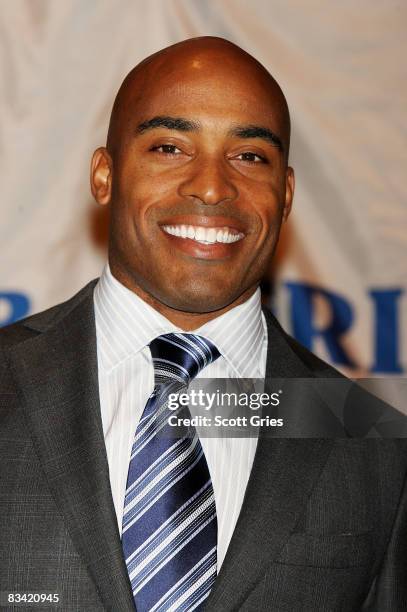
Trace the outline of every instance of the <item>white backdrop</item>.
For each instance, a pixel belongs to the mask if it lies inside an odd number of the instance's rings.
[[[105,142],[108,119],[115,92],[126,73],[145,56],[165,46],[194,35],[219,35],[235,42],[261,60],[283,86],[291,110],[293,129],[291,164],[296,168],[297,184],[293,213],[283,235],[274,272],[274,310],[284,326],[319,354],[348,372],[351,361],[356,374],[405,375],[406,363],[406,272],[407,220],[405,166],[407,88],[405,64],[407,3],[391,0],[368,0],[332,2],[321,0],[63,0],[0,0],[1,240],[0,325],[64,300],[101,271],[105,257],[101,213],[92,201],[88,185],[89,160],[94,148]]]

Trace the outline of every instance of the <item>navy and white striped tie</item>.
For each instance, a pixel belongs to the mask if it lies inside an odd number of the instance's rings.
[[[216,577],[217,520],[213,488],[205,456],[195,428],[190,428],[182,438],[175,439],[170,432],[168,402],[170,394],[185,391],[190,381],[206,366],[219,357],[217,348],[205,338],[192,334],[173,333],[160,336],[149,344],[154,364],[155,388],[147,403],[137,428],[131,454],[124,505],[122,543],[137,612],[189,612],[193,610],[202,610]]]

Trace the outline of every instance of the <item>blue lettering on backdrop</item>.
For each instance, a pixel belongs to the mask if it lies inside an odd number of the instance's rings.
[[[355,365],[344,349],[341,343],[341,337],[351,326],[353,319],[353,314],[351,306],[343,297],[319,287],[302,283],[289,282],[285,283],[291,294],[291,326],[294,337],[303,345],[312,350],[313,340],[317,337],[322,337],[328,349],[330,360],[335,363],[351,367]],[[315,304],[314,299],[317,295],[322,296],[328,304],[331,314],[331,322],[324,328],[318,328],[315,323]]]
[[[399,360],[399,347],[398,338],[399,338],[397,302],[403,292],[401,288],[389,290],[383,290],[373,289],[368,292],[373,300],[375,311],[374,346],[374,362],[371,371],[375,373],[379,372],[394,373],[402,373],[403,370]]]
[[[30,301],[27,295],[22,293],[6,292],[0,292],[0,302],[4,301],[7,303],[9,311],[7,315],[4,319],[0,319],[0,327],[10,324],[24,317],[29,313],[30,307]]]
[[[351,367],[355,365],[343,346],[340,338],[351,326],[353,319],[353,310],[349,302],[342,296],[317,286],[296,282],[288,282],[284,284],[290,292],[291,329],[294,336],[297,340],[312,351],[315,338],[320,337],[324,340],[329,354],[329,360],[334,363]],[[370,290],[369,294],[373,301],[375,314],[374,323],[374,363],[371,369],[371,373],[401,374],[403,370],[399,357],[399,325],[397,301],[403,292],[401,288],[389,290]],[[324,328],[318,328],[315,323],[315,296],[322,296],[330,309],[331,319],[329,325]]]

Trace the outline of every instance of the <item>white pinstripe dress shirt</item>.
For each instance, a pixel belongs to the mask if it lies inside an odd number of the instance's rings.
[[[115,279],[107,264],[94,292],[101,413],[108,461],[111,487],[119,530],[121,534],[124,497],[131,449],[138,422],[154,386],[154,372],[151,355],[148,345],[153,339],[162,334],[182,331]],[[198,378],[264,378],[267,348],[267,331],[258,289],[247,301],[204,325],[193,332],[209,339],[216,345],[222,356],[199,373]],[[218,571],[224,559],[242,504],[257,444],[257,438],[202,438],[201,442],[207,461],[213,485],[217,512],[218,528]]]

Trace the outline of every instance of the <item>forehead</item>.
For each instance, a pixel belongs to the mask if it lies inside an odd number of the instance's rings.
[[[144,120],[157,115],[178,115],[200,120],[203,125],[212,121],[218,121],[226,123],[259,123],[278,130],[283,119],[283,106],[278,92],[269,76],[255,65],[250,65],[246,62],[231,61],[224,58],[205,60],[192,58],[187,61],[175,63],[171,61],[163,62],[153,70],[153,66],[129,84],[129,93],[126,106],[128,118],[131,122]]]

